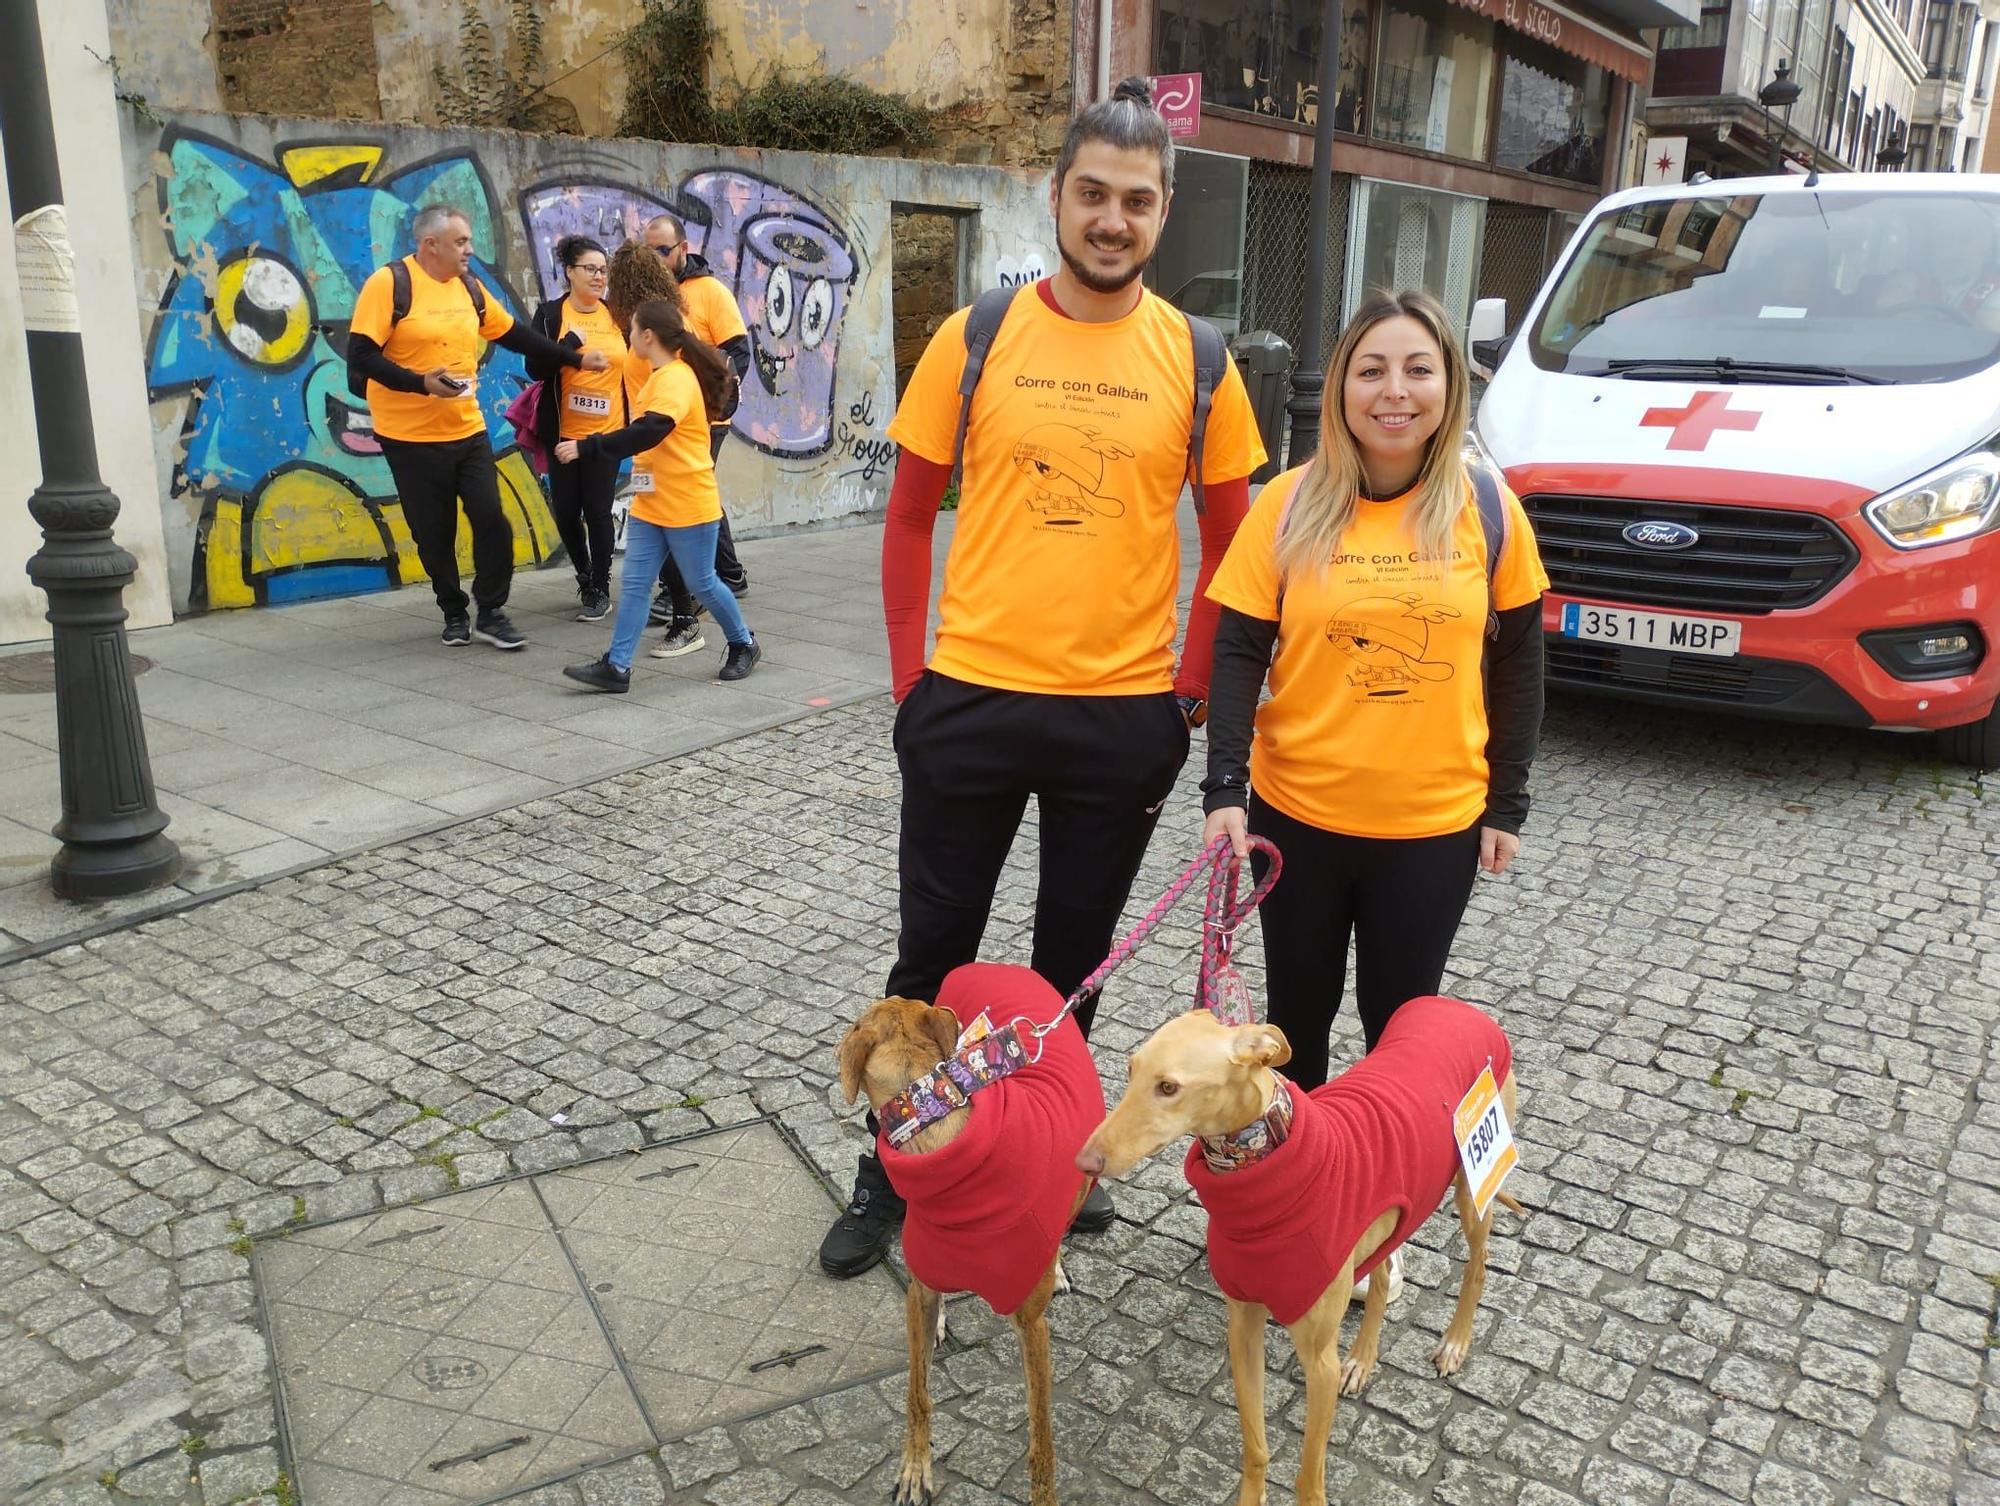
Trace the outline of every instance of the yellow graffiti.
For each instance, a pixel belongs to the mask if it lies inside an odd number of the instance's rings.
[[[371,503],[334,477],[315,470],[299,469],[280,473],[249,506],[227,497],[216,500],[208,527],[205,555],[209,606],[215,609],[257,605],[263,584],[275,575],[316,566],[382,563],[389,559],[382,535],[386,529],[397,560],[393,579],[410,585],[427,579],[399,502]],[[546,561],[556,546],[557,532],[542,491],[520,451],[509,451],[496,462],[502,510],[513,535],[515,565],[532,568]],[[456,537],[456,553],[462,575],[473,572],[471,533],[461,516]],[[394,583],[385,571],[384,587]]]
[[[280,160],[291,183],[301,188],[344,171],[358,169],[351,178],[352,183],[368,182],[384,156],[384,146],[353,143],[331,143],[291,147],[280,152]]]

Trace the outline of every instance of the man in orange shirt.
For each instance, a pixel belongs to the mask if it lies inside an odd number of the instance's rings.
[[[977,957],[999,876],[1031,795],[1040,810],[1040,864],[1032,968],[1064,996],[1104,960],[1155,824],[1201,720],[1216,616],[1203,591],[1247,507],[1247,477],[1265,458],[1239,375],[1229,365],[1215,391],[1205,442],[1201,569],[1178,673],[1173,656],[1180,563],[1176,510],[1188,475],[1195,388],[1193,335],[1185,316],[1139,282],[1158,241],[1172,191],[1173,144],[1144,79],[1129,79],[1071,123],[1050,191],[1062,266],[1053,277],[1018,291],[992,340],[966,421],[960,508],[944,579],[935,652],[924,666],[932,533],[956,447],[968,311],[946,320],[919,362],[888,432],[902,446],[883,539],[883,595],[898,712],[894,738],[903,783],[899,847],[900,938],[886,993],[933,1000],[946,974]],[[870,1268],[885,1252],[903,1211],[876,1158],[864,1154],[850,1205],[820,1246],[822,1268],[842,1278]],[[1101,1231],[1113,1220],[1109,1195],[1096,1188],[1079,1211],[1076,1228]],[[1088,1037],[1097,1001],[1082,1000],[1075,1016]]]
[[[416,253],[371,273],[357,297],[350,325],[348,360],[351,370],[367,378],[366,393],[374,433],[391,472],[409,529],[445,620],[442,641],[448,648],[468,645],[473,636],[500,649],[519,649],[527,641],[504,612],[510,590],[514,551],[511,529],[502,510],[492,449],[475,390],[483,342],[491,341],[550,364],[600,371],[609,367],[605,354],[559,345],[513,318],[471,272],[473,231],[465,213],[448,205],[421,208],[412,224]],[[473,539],[477,620],[470,620],[456,556],[457,517],[461,501]]]
[[[748,373],[752,355],[747,328],[734,297],[716,276],[705,259],[687,246],[685,224],[675,214],[663,213],[649,220],[643,231],[645,243],[662,258],[679,283],[687,328],[699,339],[721,351],[740,382]],[[696,604],[670,555],[660,577],[660,593],[648,621],[670,626],[669,641],[679,632],[693,632]],[[735,551],[726,511],[718,529],[715,566],[718,575],[735,597],[742,598],[749,590],[748,576]],[[711,425],[709,441],[713,462],[729,432],[728,422]]]

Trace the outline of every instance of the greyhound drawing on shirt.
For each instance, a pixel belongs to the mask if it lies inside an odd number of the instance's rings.
[[[1136,453],[1127,445],[1102,437],[1097,429],[1050,422],[1032,427],[1015,446],[1012,460],[1028,476],[1035,487],[1029,499],[1029,508],[1044,515],[1045,522],[1057,526],[1076,526],[1091,517],[1120,517],[1126,509],[1123,501],[1102,493],[1106,461],[1128,459]]]
[[[1360,598],[1344,606],[1326,626],[1326,637],[1335,648],[1358,662],[1346,679],[1370,697],[1402,696],[1419,683],[1438,683],[1454,677],[1451,664],[1427,658],[1430,625],[1460,618],[1461,612],[1447,605],[1424,602],[1415,592]]]

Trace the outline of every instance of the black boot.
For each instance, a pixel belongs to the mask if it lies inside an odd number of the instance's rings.
[[[819,1253],[820,1264],[827,1274],[842,1279],[857,1276],[877,1265],[887,1253],[904,1216],[905,1204],[890,1184],[878,1158],[873,1153],[863,1153],[860,1160],[850,1204],[824,1238]]]

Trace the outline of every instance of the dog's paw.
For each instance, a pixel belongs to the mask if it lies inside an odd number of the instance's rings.
[[[1058,1294],[1068,1293],[1074,1289],[1067,1275],[1059,1256],[1055,1263],[1054,1272],[1054,1292]]]
[[[1340,1394],[1349,1397],[1357,1396],[1372,1378],[1378,1365],[1374,1356],[1362,1357],[1349,1356],[1343,1363]]]
[[[1433,1354],[1433,1362],[1439,1375],[1444,1378],[1457,1374],[1461,1369],[1469,1353],[1470,1341],[1452,1338],[1448,1335]]]
[[[931,1461],[927,1453],[921,1462],[905,1457],[891,1497],[893,1506],[932,1506],[934,1496]]]

